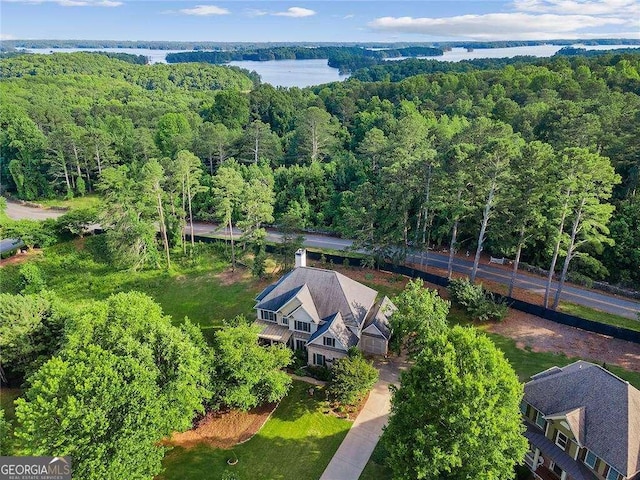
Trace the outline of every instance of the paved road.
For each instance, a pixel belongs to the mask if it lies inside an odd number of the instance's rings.
[[[640,312],[640,303],[629,299],[615,297],[591,290],[565,285],[562,294],[562,300],[633,319],[637,319],[638,312]],[[26,207],[12,202],[8,202],[7,209],[8,215],[13,218],[28,218],[37,219],[54,218],[60,216],[63,212]],[[353,242],[347,239],[342,239],[313,234],[305,234],[305,246],[341,250],[351,247]],[[510,279],[510,271],[485,264],[479,267],[477,278],[508,284]],[[546,279],[537,276],[519,273],[516,282],[516,286],[539,294],[544,293]],[[438,268],[447,269],[448,255],[435,252],[429,252],[427,261],[423,261],[421,254],[409,255],[409,261]],[[193,232],[198,235],[208,235],[225,234],[224,230],[218,230],[215,225],[206,223],[195,223]],[[473,264],[472,260],[455,257],[453,270],[460,273],[470,273]],[[274,231],[269,231],[267,237],[268,241],[277,242],[281,241],[281,235]],[[554,293],[557,285],[554,281],[552,288]]]
[[[401,369],[407,368],[407,364],[397,359],[380,364],[376,364],[380,372],[380,379],[374,386],[366,403],[320,478],[320,480],[353,480],[359,478],[382,434],[383,428],[387,423],[391,404],[391,394],[389,388],[390,384],[399,385],[399,374]]]

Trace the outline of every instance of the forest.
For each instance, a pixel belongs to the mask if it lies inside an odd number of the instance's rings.
[[[514,259],[514,272],[520,261],[559,273],[562,279],[587,282],[596,279],[638,288],[640,275],[640,202],[637,195],[640,163],[640,55],[633,53],[562,57],[451,69],[451,63],[415,60],[394,63],[388,75],[376,74],[373,82],[357,78],[311,88],[275,88],[238,69],[204,64],[136,65],[102,55],[79,54],[23,55],[1,60],[0,144],[2,184],[10,194],[23,199],[82,196],[97,190],[104,198],[106,215],[102,219],[113,232],[110,244],[115,250],[126,243],[131,251],[118,257],[140,267],[147,261],[170,263],[169,246],[184,243],[183,228],[193,219],[218,221],[248,232],[244,242],[260,254],[263,225],[277,225],[289,231],[320,230],[354,239],[375,257],[401,261],[409,249],[428,251],[433,248],[470,252],[477,266],[482,252]],[[157,242],[152,226],[160,223],[161,239]]]

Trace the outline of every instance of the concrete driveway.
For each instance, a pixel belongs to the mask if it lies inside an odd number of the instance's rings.
[[[375,363],[380,372],[380,378],[373,388],[365,405],[322,475],[319,480],[357,480],[360,476],[381,436],[383,428],[389,417],[391,394],[388,387],[392,384],[399,385],[399,375],[401,370],[405,369],[409,366],[402,360],[395,357],[391,360]]]

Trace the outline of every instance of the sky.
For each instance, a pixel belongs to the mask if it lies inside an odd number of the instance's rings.
[[[640,38],[640,0],[501,0],[491,1],[469,0],[418,0],[408,1],[380,0],[257,1],[121,0],[0,0],[0,39],[71,39],[247,42],[323,42],[384,42],[470,40],[522,40],[606,38]]]

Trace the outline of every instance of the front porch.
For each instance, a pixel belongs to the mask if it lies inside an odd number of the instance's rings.
[[[261,345],[267,346],[279,343],[285,345],[289,345],[289,341],[293,333],[288,327],[257,319],[254,323],[262,329],[258,335],[259,341]]]

